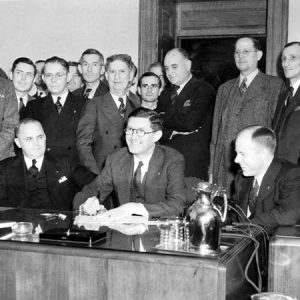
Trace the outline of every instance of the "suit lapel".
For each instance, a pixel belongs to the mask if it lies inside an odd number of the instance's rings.
[[[19,154],[9,170],[9,172],[8,177],[14,179],[16,189],[21,193],[27,198],[29,197],[28,193],[26,192],[25,179],[25,163],[24,158],[22,154]]]
[[[253,98],[255,98],[260,94],[264,93],[266,86],[266,79],[263,73],[259,71],[257,75],[253,80],[247,90],[244,100],[248,101]]]
[[[149,162],[149,165],[145,180],[144,179],[145,184],[144,187],[145,199],[152,199],[153,197],[153,188],[159,180],[159,176],[161,175],[161,171],[163,164],[165,160],[165,153],[160,148],[156,146],[154,150],[153,154]]]
[[[118,177],[121,181],[122,183],[118,188],[118,197],[120,204],[121,205],[128,202],[128,199],[131,199],[131,190],[133,174],[134,162],[133,155],[129,153],[127,153],[120,161],[120,173]]]
[[[103,112],[113,125],[117,127],[123,127],[123,119],[120,114],[116,105],[110,93],[107,93],[103,98],[101,102],[99,102],[99,104]]]
[[[57,167],[57,165],[56,160],[45,153],[43,164],[44,165],[41,167],[45,167],[47,182],[48,190],[50,191],[50,195],[52,195],[56,187],[56,185],[58,182],[60,175],[60,168]]]
[[[257,203],[261,203],[259,204],[263,205],[263,199],[265,199],[267,198],[269,193],[273,191],[275,187],[275,179],[278,174],[280,170],[280,165],[278,162],[274,161],[273,161],[269,167],[266,173],[263,178],[259,191],[257,199]]]

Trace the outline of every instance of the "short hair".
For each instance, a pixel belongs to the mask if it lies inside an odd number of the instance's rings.
[[[126,54],[116,54],[107,58],[106,62],[106,66],[105,67],[107,71],[108,69],[110,64],[114,61],[119,60],[123,62],[128,66],[131,71],[133,71],[135,66],[130,55]]]
[[[149,72],[151,68],[157,67],[161,68],[161,69],[164,74],[164,68],[162,63],[160,62],[154,62],[150,64],[148,68],[148,70]]]
[[[74,61],[70,61],[68,62],[69,68],[71,66],[78,67],[79,63]]]
[[[45,63],[45,60],[38,60],[34,62],[36,63],[34,64],[41,63]]]
[[[84,55],[89,55],[93,54],[98,56],[101,63],[104,64],[104,57],[98,50],[91,48],[87,49],[82,53],[82,54],[80,58],[79,64],[80,63],[81,65],[83,58]]]
[[[290,42],[285,45],[283,49],[287,48],[291,46],[297,45],[300,46],[300,42],[298,41],[292,41],[294,42]]]
[[[176,52],[182,55],[183,57],[184,58],[188,60],[190,60],[189,54],[188,53],[185,49],[181,48],[174,48],[170,50],[169,50],[166,55],[167,55],[172,52]]]
[[[44,130],[42,125],[38,120],[30,118],[29,118],[25,118],[21,120],[20,121],[18,125],[15,129],[15,136],[18,137],[20,132],[20,129],[22,125],[26,125],[32,123],[39,124],[42,128],[44,132]]]
[[[18,58],[13,62],[12,67],[12,71],[13,73],[19,63],[24,63],[32,66],[34,70],[34,76],[36,75],[37,71],[36,67],[32,60],[26,57],[20,57]]]
[[[161,80],[159,76],[152,72],[146,72],[144,73],[143,73],[139,79],[138,83],[138,87],[141,87],[141,83],[143,78],[148,77],[154,77],[158,79],[159,88],[161,88],[162,84]]]
[[[250,126],[245,128],[238,133],[238,136],[242,133],[246,131],[250,131],[252,140],[263,146],[267,148],[273,153],[275,152],[276,144],[276,136],[274,132],[271,128],[264,126]]]
[[[56,56],[52,56],[54,57],[48,58],[45,62],[45,66],[46,66],[47,63],[57,63],[61,65],[68,73],[69,71],[69,67],[68,62],[64,59]],[[45,68],[44,66],[43,71],[43,75],[44,73]]]
[[[259,40],[250,36],[242,36],[240,37],[236,40],[235,45],[235,47],[237,43],[240,39],[247,38],[251,40],[255,49],[259,51],[262,51],[262,48]]]
[[[152,129],[156,131],[158,130],[162,130],[163,126],[163,121],[159,113],[153,110],[143,107],[138,107],[129,114],[128,119],[128,120],[133,117],[138,118],[144,118],[149,120],[151,125],[150,125]]]

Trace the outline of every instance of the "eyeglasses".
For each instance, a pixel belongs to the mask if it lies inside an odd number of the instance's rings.
[[[134,132],[136,132],[136,134],[138,137],[142,137],[146,135],[147,134],[153,133],[157,131],[158,131],[158,130],[147,132],[146,132],[141,128],[136,129],[130,128],[125,128],[124,130],[125,134],[129,136],[129,135],[133,135]]]
[[[234,52],[234,56],[241,56],[241,54],[244,56],[250,56],[248,55],[252,52],[257,52],[257,50],[244,50],[240,51],[236,51]]]
[[[57,73],[55,74],[47,73],[43,76],[48,80],[52,80],[54,78],[55,80],[59,80],[63,78],[66,74],[67,73]]]

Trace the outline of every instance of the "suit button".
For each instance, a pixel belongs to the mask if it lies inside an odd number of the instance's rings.
[[[115,149],[117,149],[119,147],[115,145],[114,148]]]
[[[108,134],[110,132],[106,131],[105,130],[105,134]]]
[[[70,146],[66,149],[71,150],[73,148]]]

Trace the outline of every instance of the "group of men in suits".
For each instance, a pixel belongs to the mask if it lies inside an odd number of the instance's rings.
[[[282,79],[263,74],[258,68],[258,63],[263,54],[258,41],[250,37],[241,37],[235,44],[234,57],[240,76],[221,85],[218,90],[215,105],[215,91],[207,82],[194,78],[191,72],[191,62],[186,51],[179,48],[172,49],[165,55],[164,64],[165,74],[171,84],[162,90],[160,77],[150,72],[143,74],[137,84],[141,100],[129,91],[136,69],[129,55],[120,54],[109,57],[104,67],[104,59],[101,53],[94,49],[87,49],[81,56],[78,68],[84,79],[84,85],[73,94],[68,91],[68,67],[65,61],[57,57],[53,57],[45,61],[42,77],[49,91],[47,96],[37,101],[25,101],[26,108],[23,117],[33,118],[40,121],[46,134],[49,153],[57,157],[68,157],[83,164],[92,174],[102,174],[74,200],[75,207],[83,206],[87,212],[94,213],[99,207],[99,202],[93,198],[100,190],[100,203],[114,189],[118,206],[125,203],[124,194],[129,200],[129,182],[131,191],[135,173],[138,168],[136,155],[133,151],[133,138],[140,147],[146,138],[153,137],[152,154],[156,161],[170,151],[173,156],[183,155],[185,162],[184,176],[190,176],[214,182],[224,186],[230,191],[234,176],[234,152],[236,146],[244,143],[244,129],[259,125],[266,131],[273,124],[278,140],[275,155],[297,163],[299,152],[289,141],[298,142],[296,126],[298,109],[297,100],[297,92],[300,82],[300,43],[289,43],[284,48],[282,65],[287,79],[292,83],[293,91],[286,92]],[[12,73],[17,84],[20,77],[29,82],[31,73],[35,74],[36,70],[32,64],[18,60]],[[154,129],[150,116],[135,116],[135,109],[142,104],[143,109],[148,113],[160,114],[164,124],[163,128]],[[120,163],[123,156],[127,161],[134,161],[131,172],[126,177],[126,187],[118,178],[124,169]],[[174,213],[179,211],[181,200],[172,208],[173,202],[165,202],[168,198],[160,188],[159,193],[163,194],[158,206]],[[152,198],[148,192],[133,201],[141,202],[146,210],[151,212]],[[263,220],[259,216],[261,212],[271,210],[271,206],[259,204],[252,214],[254,220]],[[239,195],[243,195],[240,200],[244,209],[243,197],[248,193],[239,193],[241,178],[246,179],[239,174],[235,186],[235,196],[238,202]],[[264,176],[275,173],[272,162],[262,177],[260,174],[260,183],[264,183]],[[249,141],[257,143],[266,137],[256,139],[257,132],[247,129],[246,133],[253,132]],[[151,155],[146,164],[151,172],[153,160]],[[272,196],[276,207],[281,206],[283,202]],[[135,128],[136,120],[142,119],[141,127]],[[148,190],[150,181],[146,180],[144,191]],[[105,71],[108,80],[104,84],[103,75]],[[254,188],[253,175],[243,174],[250,177]],[[149,132],[144,129],[143,125],[151,127]],[[295,167],[286,164],[284,170]],[[85,203],[84,197],[93,197]],[[168,188],[168,183],[164,182],[164,188]],[[280,225],[282,219],[275,218]],[[178,151],[171,152],[170,147]],[[117,188],[120,183],[123,188]],[[241,165],[237,157],[236,162]]]

